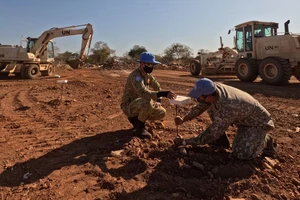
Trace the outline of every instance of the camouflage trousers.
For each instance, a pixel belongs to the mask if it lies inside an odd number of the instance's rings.
[[[247,160],[252,159],[258,157],[266,146],[266,135],[271,129],[272,128],[268,129],[261,127],[249,126],[245,126],[239,125],[238,128],[235,138],[232,145],[232,151],[233,155],[237,157],[239,159]],[[211,109],[209,109],[208,111],[209,117],[210,115],[211,120],[213,120],[213,113]]]
[[[238,130],[235,137],[234,142],[233,140],[232,151],[233,155],[237,157],[239,159],[249,160],[259,156],[262,152],[266,145],[265,139],[266,135],[269,130],[267,130],[262,127],[256,127],[238,126]]]
[[[162,106],[157,107],[154,107],[154,102],[151,100],[146,99],[142,98],[138,98],[134,100],[127,105],[122,108],[122,109],[124,113],[127,117],[133,117],[138,116],[138,119],[143,122],[144,122],[147,120],[159,120],[165,117],[166,111]]]

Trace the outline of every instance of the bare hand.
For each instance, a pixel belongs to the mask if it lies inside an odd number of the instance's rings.
[[[175,124],[178,125],[179,125],[183,124],[183,120],[182,117],[178,116],[176,116],[174,120]]]
[[[175,99],[177,95],[173,92],[171,91],[170,91],[167,96],[167,98],[171,99]]]

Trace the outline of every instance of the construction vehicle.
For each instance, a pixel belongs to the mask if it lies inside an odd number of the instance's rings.
[[[204,76],[208,74],[230,73],[234,73],[234,67],[236,59],[237,59],[238,53],[236,50],[228,47],[223,47],[222,37],[220,37],[220,41],[221,47],[219,48],[217,52],[208,53],[204,53],[198,52],[199,61],[198,59],[194,59],[190,64],[190,73],[193,75],[199,75],[200,73]]]
[[[39,72],[43,76],[51,76],[55,73],[54,56],[54,44],[52,40],[54,38],[70,36],[82,34],[82,41],[80,53],[78,59],[69,61],[70,66],[75,69],[82,65],[86,58],[87,47],[89,49],[91,44],[93,33],[93,28],[91,24],[83,24],[85,25],[80,25],[58,28],[52,28],[44,32],[37,38],[32,38],[30,37],[26,38],[26,48],[21,45],[0,45],[0,75],[5,75],[14,74],[23,78],[29,79],[33,79],[39,76]]]
[[[235,48],[232,48],[237,51],[237,56],[235,56],[234,69],[236,75],[241,81],[252,82],[259,76],[266,83],[272,85],[283,85],[288,83],[293,74],[300,82],[300,35],[289,33],[289,25],[290,21],[288,20],[284,25],[284,33],[280,34],[278,31],[278,23],[274,22],[251,21],[240,24],[235,27],[236,34],[235,39]],[[192,74],[196,76],[200,66],[194,66],[190,68]]]

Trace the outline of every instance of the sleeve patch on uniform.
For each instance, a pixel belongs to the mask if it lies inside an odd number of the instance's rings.
[[[214,120],[215,123],[220,126],[221,124],[222,126],[222,119],[219,117],[215,117]]]
[[[142,78],[140,76],[136,76],[135,79],[137,82],[141,82]]]

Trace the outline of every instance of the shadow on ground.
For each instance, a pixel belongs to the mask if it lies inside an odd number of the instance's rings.
[[[24,185],[36,182],[52,173],[54,171],[66,166],[77,165],[83,165],[86,163],[99,166],[102,172],[107,173],[114,177],[118,178],[122,177],[125,181],[134,179],[136,181],[137,175],[146,171],[151,172],[144,176],[142,181],[147,181],[147,186],[133,192],[113,192],[110,198],[117,199],[162,199],[221,199],[227,194],[233,192],[229,190],[229,185],[235,182],[251,177],[255,171],[255,167],[261,164],[259,160],[249,161],[238,161],[231,158],[230,153],[221,150],[217,148],[207,147],[202,147],[197,149],[189,150],[189,156],[183,157],[179,153],[177,149],[170,145],[166,148],[157,147],[146,149],[148,153],[147,159],[142,158],[134,155],[124,166],[117,168],[107,169],[103,158],[111,156],[111,151],[122,149],[132,138],[132,130],[120,130],[113,132],[106,132],[93,136],[80,139],[56,149],[38,158],[29,160],[21,163],[17,163],[0,174],[0,185],[9,187],[18,186],[23,182]],[[193,166],[193,162],[198,162],[203,166],[203,170]],[[32,174],[28,179],[24,180],[23,177],[29,170]],[[151,166],[153,159],[161,161],[155,166]],[[113,183],[109,183],[110,187],[105,189],[114,190]],[[183,161],[187,167],[183,167],[178,164]]]
[[[132,130],[118,130],[120,131],[102,133],[97,135],[80,139],[56,149],[40,157],[35,159],[31,159],[25,162],[21,163],[17,163],[13,166],[7,169],[0,174],[0,186],[7,186],[11,187],[20,185],[21,181],[22,183],[27,184],[35,182],[49,175],[54,171],[66,166],[75,165],[82,165],[88,162],[92,164],[101,166],[103,171],[106,172],[107,170],[103,161],[103,157],[110,156],[110,152],[116,150],[122,149],[124,144],[128,142],[132,137]],[[32,174],[28,179],[24,180],[22,176],[28,172],[31,172]]]

